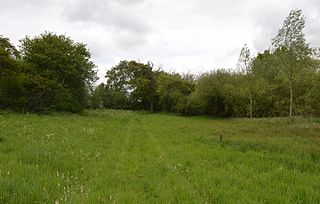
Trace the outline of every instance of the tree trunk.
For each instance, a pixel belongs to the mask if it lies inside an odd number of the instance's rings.
[[[250,105],[249,109],[250,113],[250,118],[253,118],[253,112],[252,114],[253,110],[253,103],[252,94],[250,91],[250,97],[249,95],[250,99]]]
[[[293,101],[293,89],[292,85],[293,77],[293,67],[291,63],[290,70],[289,84],[290,94],[290,102],[289,113],[289,117],[292,117]]]
[[[153,100],[151,100],[150,105],[150,111],[153,112],[154,110]]]
[[[293,92],[292,83],[290,80],[290,86],[289,84],[290,88],[289,86],[290,90],[290,106],[289,113],[289,117],[292,117],[292,113],[293,99]]]

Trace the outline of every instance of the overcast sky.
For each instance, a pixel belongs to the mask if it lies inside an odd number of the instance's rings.
[[[92,58],[98,67],[101,82],[106,71],[116,64],[121,60],[138,60],[142,62],[150,61],[168,71],[199,73],[219,68],[231,68],[235,66],[242,46],[247,43],[253,54],[266,49],[270,46],[270,40],[282,25],[284,19],[292,9],[302,9],[307,19],[305,32],[307,40],[314,46],[320,46],[320,0],[314,0],[168,0],[0,0],[0,34],[9,37],[14,44],[19,45],[18,40],[27,35],[34,36],[47,31],[52,31],[58,34],[65,34],[74,40],[87,44],[92,54]]]

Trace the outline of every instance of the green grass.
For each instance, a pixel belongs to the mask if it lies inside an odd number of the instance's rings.
[[[108,110],[110,111],[92,111],[83,116],[58,114],[46,116],[31,114],[2,113],[0,117],[0,203],[204,203],[320,203],[320,120],[297,118],[293,120],[277,118],[271,119],[215,119],[204,117],[181,117],[163,114],[151,114],[139,112]],[[223,134],[223,142],[219,141],[219,134]]]

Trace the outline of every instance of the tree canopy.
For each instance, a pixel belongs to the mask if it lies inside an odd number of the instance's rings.
[[[27,37],[21,40],[21,48],[19,52],[5,38],[1,38],[0,43],[1,49],[1,53],[7,53],[6,57],[1,58],[1,76],[3,74],[5,67],[9,67],[11,75],[15,78],[10,83],[6,77],[1,77],[1,82],[6,85],[1,88],[2,93],[18,94],[22,101],[24,102],[16,107],[12,107],[13,103],[8,103],[2,102],[3,108],[13,108],[28,111],[42,112],[55,111],[63,111],[78,112],[84,109],[87,105],[86,101],[88,89],[90,89],[92,84],[96,79],[95,65],[90,59],[90,52],[83,43],[76,43],[69,38],[63,35],[57,35],[46,31],[45,33],[33,38]],[[13,91],[14,85],[17,90]],[[10,97],[3,96],[8,100]],[[5,62],[9,66],[4,66]],[[14,70],[17,70],[14,75]],[[9,90],[8,86],[12,87]]]

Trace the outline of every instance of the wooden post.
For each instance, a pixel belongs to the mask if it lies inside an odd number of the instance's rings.
[[[220,140],[220,142],[223,142],[223,135],[221,133],[219,138]]]

